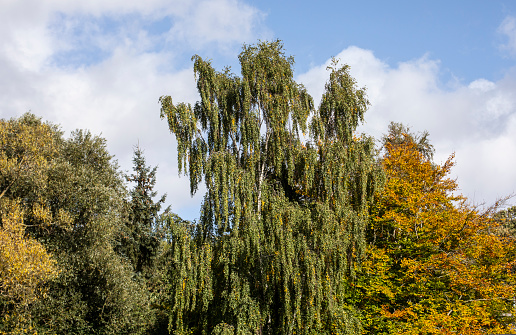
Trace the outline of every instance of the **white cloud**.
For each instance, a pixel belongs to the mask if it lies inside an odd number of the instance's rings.
[[[466,85],[456,84],[453,89],[443,88],[439,81],[440,63],[425,56],[419,59],[402,62],[393,68],[375,57],[371,51],[349,46],[336,57],[351,67],[350,73],[356,78],[359,87],[366,86],[371,104],[370,110],[365,115],[366,124],[360,130],[378,138],[387,131],[387,127],[390,121],[401,122],[411,127],[413,131],[429,131],[431,140],[436,149],[436,161],[442,162],[455,151],[457,165],[453,171],[464,194],[477,203],[481,202],[492,203],[498,198],[516,192],[516,101],[516,78],[512,72],[498,82],[491,82],[484,79],[478,79]],[[326,63],[298,76],[298,80],[303,82],[315,99],[319,99],[328,76],[326,66],[330,64],[329,59]]]
[[[169,32],[172,40],[183,40],[196,47],[198,47],[208,43],[224,41],[228,43],[241,43],[247,41],[256,35],[256,25],[260,24],[265,15],[255,8],[235,0],[206,0],[198,3],[198,5],[189,9],[186,15],[182,16]]]
[[[30,110],[37,115],[61,126],[67,132],[78,128],[87,129],[106,138],[110,152],[114,154],[125,171],[132,169],[132,148],[139,143],[145,154],[149,165],[158,165],[158,192],[169,194],[167,202],[172,204],[172,209],[189,220],[197,216],[203,191],[193,198],[189,197],[188,177],[178,177],[176,161],[177,157],[175,139],[169,132],[166,121],[160,120],[158,98],[162,95],[171,95],[175,101],[193,102],[198,99],[191,65],[186,69],[172,64],[178,53],[187,52],[193,47],[218,52],[238,47],[244,42],[254,42],[265,30],[261,27],[262,14],[254,8],[236,0],[194,1],[184,0],[163,0],[141,1],[132,0],[48,1],[24,0],[9,2],[0,13],[0,43],[3,52],[0,56],[0,118],[8,118],[18,116]],[[148,25],[159,24],[160,20],[166,21],[157,37],[147,30]],[[161,45],[165,40],[161,34],[166,34],[171,44],[167,48]],[[101,51],[99,57],[93,51]]]
[[[0,12],[0,95],[0,117],[7,118],[20,115],[29,110],[49,121],[60,124],[66,132],[78,128],[86,128],[107,138],[110,151],[116,155],[125,171],[131,169],[132,147],[139,142],[150,165],[158,165],[158,192],[169,194],[169,202],[179,214],[191,218],[196,217],[202,191],[193,199],[184,195],[189,192],[188,178],[177,176],[175,142],[164,120],[160,120],[158,99],[162,94],[171,95],[175,101],[194,102],[197,98],[192,70],[174,64],[179,53],[208,53],[234,51],[244,42],[253,42],[270,34],[263,26],[263,13],[238,0],[152,0],[148,1],[130,0],[50,1],[21,0],[8,2]],[[427,129],[437,150],[437,159],[443,161],[451,152],[456,152],[457,166],[455,170],[464,193],[478,201],[494,202],[495,198],[513,192],[516,187],[515,151],[516,135],[516,76],[513,72],[495,83],[480,78],[466,85],[457,84],[453,89],[443,89],[439,82],[440,63],[427,57],[400,63],[393,68],[375,57],[371,51],[349,46],[336,57],[351,65],[351,72],[361,86],[366,85],[372,105],[366,116],[364,131],[379,137],[385,132],[390,121],[405,122],[416,131]],[[329,62],[298,76],[317,100],[322,93],[327,76],[326,67]],[[516,23],[509,17],[500,27],[500,32],[508,37],[506,50],[516,50]],[[156,36],[147,30],[146,26],[166,19],[165,26]],[[90,52],[99,49],[100,56]]]
[[[512,55],[516,55],[516,18],[511,16],[507,16],[502,22],[498,28],[498,33],[499,33],[505,36],[507,40],[506,43],[502,44],[500,48],[505,51]]]
[[[122,0],[107,1],[103,0],[79,1],[53,0],[48,1],[23,0],[13,1],[2,7],[0,15],[0,41],[3,53],[16,68],[36,71],[46,65],[59,52],[74,50],[85,53],[90,52],[92,47],[107,51],[126,43],[137,43],[142,49],[154,47],[161,50],[165,47],[177,50],[185,46],[198,49],[207,47],[226,51],[232,47],[270,35],[263,25],[264,13],[240,0],[152,0],[148,1]],[[170,25],[166,38],[153,39],[145,32],[145,26],[154,24],[165,19]]]
[[[482,93],[488,92],[491,91],[496,88],[496,84],[492,82],[485,79],[477,79],[469,84],[468,87],[469,88],[473,90],[477,90]]]

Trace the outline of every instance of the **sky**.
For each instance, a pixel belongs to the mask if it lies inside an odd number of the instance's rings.
[[[174,101],[194,103],[198,99],[192,67],[191,57],[196,54],[209,59],[218,70],[230,65],[234,73],[239,74],[238,56],[243,44],[254,44],[261,40],[282,40],[287,54],[295,57],[295,80],[303,84],[318,103],[328,76],[326,68],[333,56],[350,66],[358,85],[366,87],[371,104],[360,131],[378,138],[385,133],[390,122],[402,122],[416,132],[428,130],[435,151],[435,162],[442,163],[454,153],[456,164],[452,171],[462,193],[475,205],[488,205],[516,191],[516,1],[350,1],[138,0],[0,0],[0,118],[7,119],[30,112],[60,126],[67,136],[75,129],[89,129],[92,133],[106,138],[109,151],[115,156],[122,170],[128,173],[132,170],[133,149],[137,144],[144,152],[148,165],[158,166],[156,190],[161,194],[167,193],[167,204],[184,219],[197,219],[204,189],[190,197],[188,177],[178,175],[175,137],[169,132],[166,120],[160,120],[159,96],[170,95]],[[508,204],[516,204],[514,197]]]

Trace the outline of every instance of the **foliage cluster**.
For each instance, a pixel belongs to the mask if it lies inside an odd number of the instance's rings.
[[[369,249],[360,278],[357,285],[361,293],[359,301],[370,333],[432,334],[484,334],[488,328],[493,333],[509,333],[510,313],[514,306],[514,264],[515,248],[513,235],[504,233],[491,208],[481,211],[467,204],[465,198],[456,194],[457,183],[448,177],[453,164],[453,155],[442,165],[433,164],[430,158],[431,147],[422,145],[409,131],[392,123],[389,134],[384,140],[385,154],[381,160],[387,174],[387,182],[371,210],[371,223],[368,232]]]

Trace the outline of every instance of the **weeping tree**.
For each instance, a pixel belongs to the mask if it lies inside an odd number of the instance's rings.
[[[352,305],[354,273],[365,247],[364,238],[369,206],[375,191],[383,181],[383,174],[376,162],[373,138],[355,134],[369,104],[364,89],[358,88],[347,66],[340,67],[335,59],[329,69],[330,77],[318,109],[314,108],[312,99],[303,86],[293,80],[293,58],[285,56],[281,42],[276,41],[244,46],[240,54],[241,76],[233,75],[229,67],[218,73],[207,60],[194,56],[194,68],[200,99],[195,105],[173,102],[170,96],[161,96],[161,118],[167,118],[170,130],[176,135],[179,171],[189,176],[192,195],[204,180],[207,190],[202,204],[200,221],[194,225],[170,219],[170,290],[169,295],[170,329],[179,332],[234,334],[259,333],[263,334],[358,333],[361,328]]]
[[[433,157],[435,150],[433,146],[429,140],[429,135],[428,131],[421,132],[415,133],[411,131],[410,127],[406,126],[401,123],[391,122],[388,127],[388,134],[383,136],[381,140],[383,150],[384,149],[390,146],[393,147],[398,147],[411,143],[415,144],[418,152],[425,158],[431,161]]]

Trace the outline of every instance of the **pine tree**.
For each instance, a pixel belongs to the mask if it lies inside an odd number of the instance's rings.
[[[163,195],[157,202],[153,202],[158,193],[154,189],[156,182],[156,175],[157,167],[152,168],[146,165],[145,158],[142,151],[139,146],[134,149],[133,168],[134,173],[126,177],[126,180],[135,184],[134,188],[130,191],[129,216],[127,227],[128,228],[122,239],[122,251],[130,260],[136,272],[141,273],[150,266],[157,252],[160,242],[159,237],[156,231],[156,225],[162,205],[165,201],[167,195]]]

